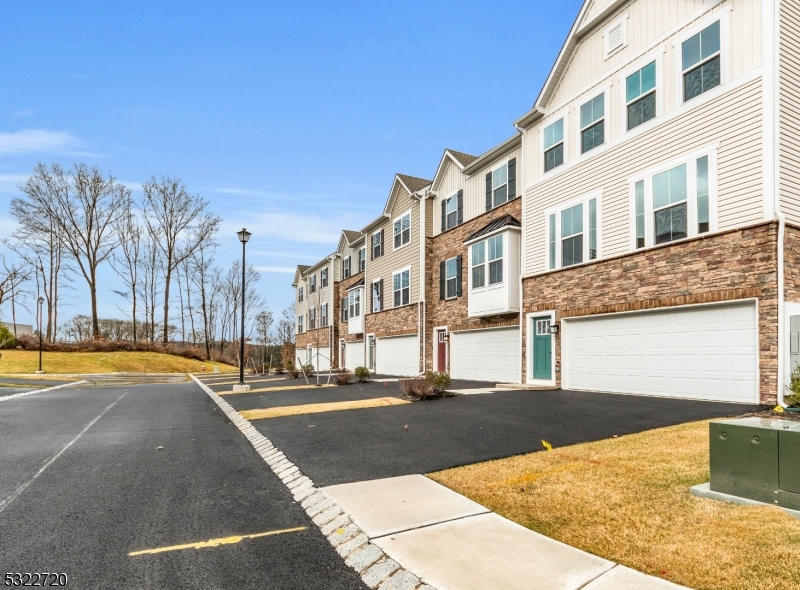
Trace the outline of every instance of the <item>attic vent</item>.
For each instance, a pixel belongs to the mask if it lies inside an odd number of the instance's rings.
[[[626,41],[626,20],[624,19],[616,23],[608,29],[605,36],[606,44],[606,56],[610,55],[625,45]]]

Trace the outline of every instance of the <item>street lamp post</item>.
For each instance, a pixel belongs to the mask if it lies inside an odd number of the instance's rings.
[[[241,325],[240,348],[240,379],[239,384],[234,386],[233,392],[249,391],[249,385],[244,384],[244,366],[245,362],[244,358],[245,352],[245,299],[246,279],[245,256],[245,246],[252,234],[243,228],[240,232],[236,232],[242,245],[242,289],[241,312]]]
[[[38,303],[38,320],[39,342],[39,367],[37,372],[36,370],[36,374],[43,374],[44,372],[42,365],[42,356],[43,342],[42,325],[43,321],[42,313],[42,309],[44,298],[40,296],[37,301]]]

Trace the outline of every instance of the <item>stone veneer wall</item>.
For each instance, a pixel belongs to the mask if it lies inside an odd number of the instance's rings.
[[[788,302],[800,303],[800,227],[787,224],[784,240],[784,266],[785,272],[784,283],[785,287],[784,291],[785,301]]]
[[[463,243],[468,237],[497,218],[510,215],[521,221],[521,210],[522,200],[518,198],[511,201],[432,238],[426,239],[426,311],[425,366],[426,370],[432,370],[434,338],[433,331],[435,327],[448,326],[450,331],[485,328],[514,326],[519,324],[519,313],[488,317],[474,318],[468,317],[468,249]],[[439,281],[440,263],[460,254],[463,256],[462,271],[462,295],[454,299],[439,300]],[[510,277],[513,281],[518,281],[520,277]]]
[[[688,240],[566,269],[562,269],[523,279],[524,313],[556,310],[556,322],[563,318],[754,298],[758,299],[760,394],[762,403],[775,403],[777,382],[777,222],[767,222],[762,224]],[[794,268],[800,268],[800,233],[794,227],[787,234],[787,261],[791,249]],[[561,365],[561,334],[555,337],[554,353],[557,367]],[[800,278],[793,274],[791,294],[796,300]],[[526,358],[527,334],[523,334],[523,359]],[[561,373],[556,371],[556,382],[560,387]],[[526,379],[527,363],[523,363],[523,379]]]

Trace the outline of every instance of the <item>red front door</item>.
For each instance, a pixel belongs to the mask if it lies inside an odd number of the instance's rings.
[[[440,372],[447,372],[447,342],[446,337],[447,333],[445,330],[437,331],[437,365],[436,370]]]

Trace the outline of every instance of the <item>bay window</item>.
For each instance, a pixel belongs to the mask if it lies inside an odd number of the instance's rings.
[[[471,288],[474,290],[503,283],[504,279],[504,257],[503,234],[492,237],[484,241],[473,244],[471,248],[471,255],[470,259],[472,282]]]

